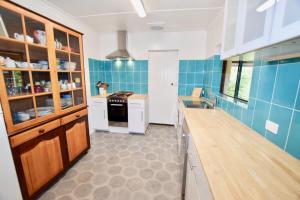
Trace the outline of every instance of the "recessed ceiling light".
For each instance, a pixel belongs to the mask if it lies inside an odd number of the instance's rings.
[[[163,30],[165,28],[163,26],[157,25],[153,25],[149,28],[152,30],[159,31],[159,30]]]
[[[147,16],[147,14],[143,4],[142,0],[131,0],[131,2],[133,6],[139,17],[143,18]]]
[[[263,12],[268,9],[272,7],[275,3],[276,1],[279,2],[279,0],[267,0],[267,1],[260,5],[256,10],[258,12]]]

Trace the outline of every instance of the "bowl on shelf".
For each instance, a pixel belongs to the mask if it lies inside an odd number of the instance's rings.
[[[50,114],[54,112],[54,108],[50,106],[48,107],[37,107],[37,116],[40,117]],[[33,109],[28,109],[27,112],[31,117],[34,117],[35,115],[35,110]]]
[[[76,67],[77,63],[75,62],[69,62],[69,68],[71,71],[75,71],[76,69]]]
[[[25,112],[16,112],[15,115],[15,120],[18,121],[22,122],[26,121],[30,119],[30,114],[29,114]]]

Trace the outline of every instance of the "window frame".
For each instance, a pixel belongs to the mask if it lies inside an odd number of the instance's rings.
[[[246,99],[239,98],[238,94],[239,94],[241,78],[243,66],[244,63],[252,63],[253,65],[253,61],[232,61],[238,63],[238,70],[237,74],[235,87],[234,96],[231,96],[227,94],[224,92],[224,88],[226,76],[227,65],[228,61],[226,60],[223,61],[222,72],[222,76],[221,81],[220,92],[221,94],[234,99],[235,100],[245,103],[248,103],[249,100],[244,100]]]

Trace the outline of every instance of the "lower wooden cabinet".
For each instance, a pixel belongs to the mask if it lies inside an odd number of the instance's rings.
[[[39,190],[53,179],[65,169],[66,153],[64,153],[63,133],[61,127],[53,130],[23,144],[14,149],[14,156],[20,183],[24,199],[29,199],[35,196],[35,195]]]
[[[61,175],[83,154],[88,150],[90,146],[88,126],[87,110],[82,110],[60,119],[60,125],[55,126],[53,121],[12,137],[10,139],[16,167],[20,185],[24,199],[36,199],[40,193]],[[47,129],[50,125],[57,128]]]
[[[66,125],[65,126],[65,132],[67,144],[68,154],[68,158],[71,163],[74,159],[75,159],[83,152],[88,149],[90,145],[89,142],[89,135],[87,134],[88,130],[88,123],[87,116],[84,116]]]

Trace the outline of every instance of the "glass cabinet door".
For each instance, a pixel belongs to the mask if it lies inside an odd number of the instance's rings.
[[[62,110],[74,107],[83,104],[82,77],[80,49],[79,37],[73,35],[67,32],[58,29],[54,29],[54,36],[56,52],[56,64],[58,79],[58,85],[60,92],[60,105]]]
[[[300,8],[300,1],[298,0],[282,0],[276,2],[274,15],[273,26],[271,36],[271,42],[274,43],[280,42],[300,35],[300,16],[299,12]]]
[[[10,113],[10,118],[14,126],[32,120],[54,113],[54,109],[52,85],[52,79],[49,66],[49,59],[46,34],[46,24],[35,19],[15,13],[15,12],[4,7],[0,7],[0,78],[5,88],[6,91],[0,95],[3,100],[8,102],[8,108],[3,107],[5,113]]]

